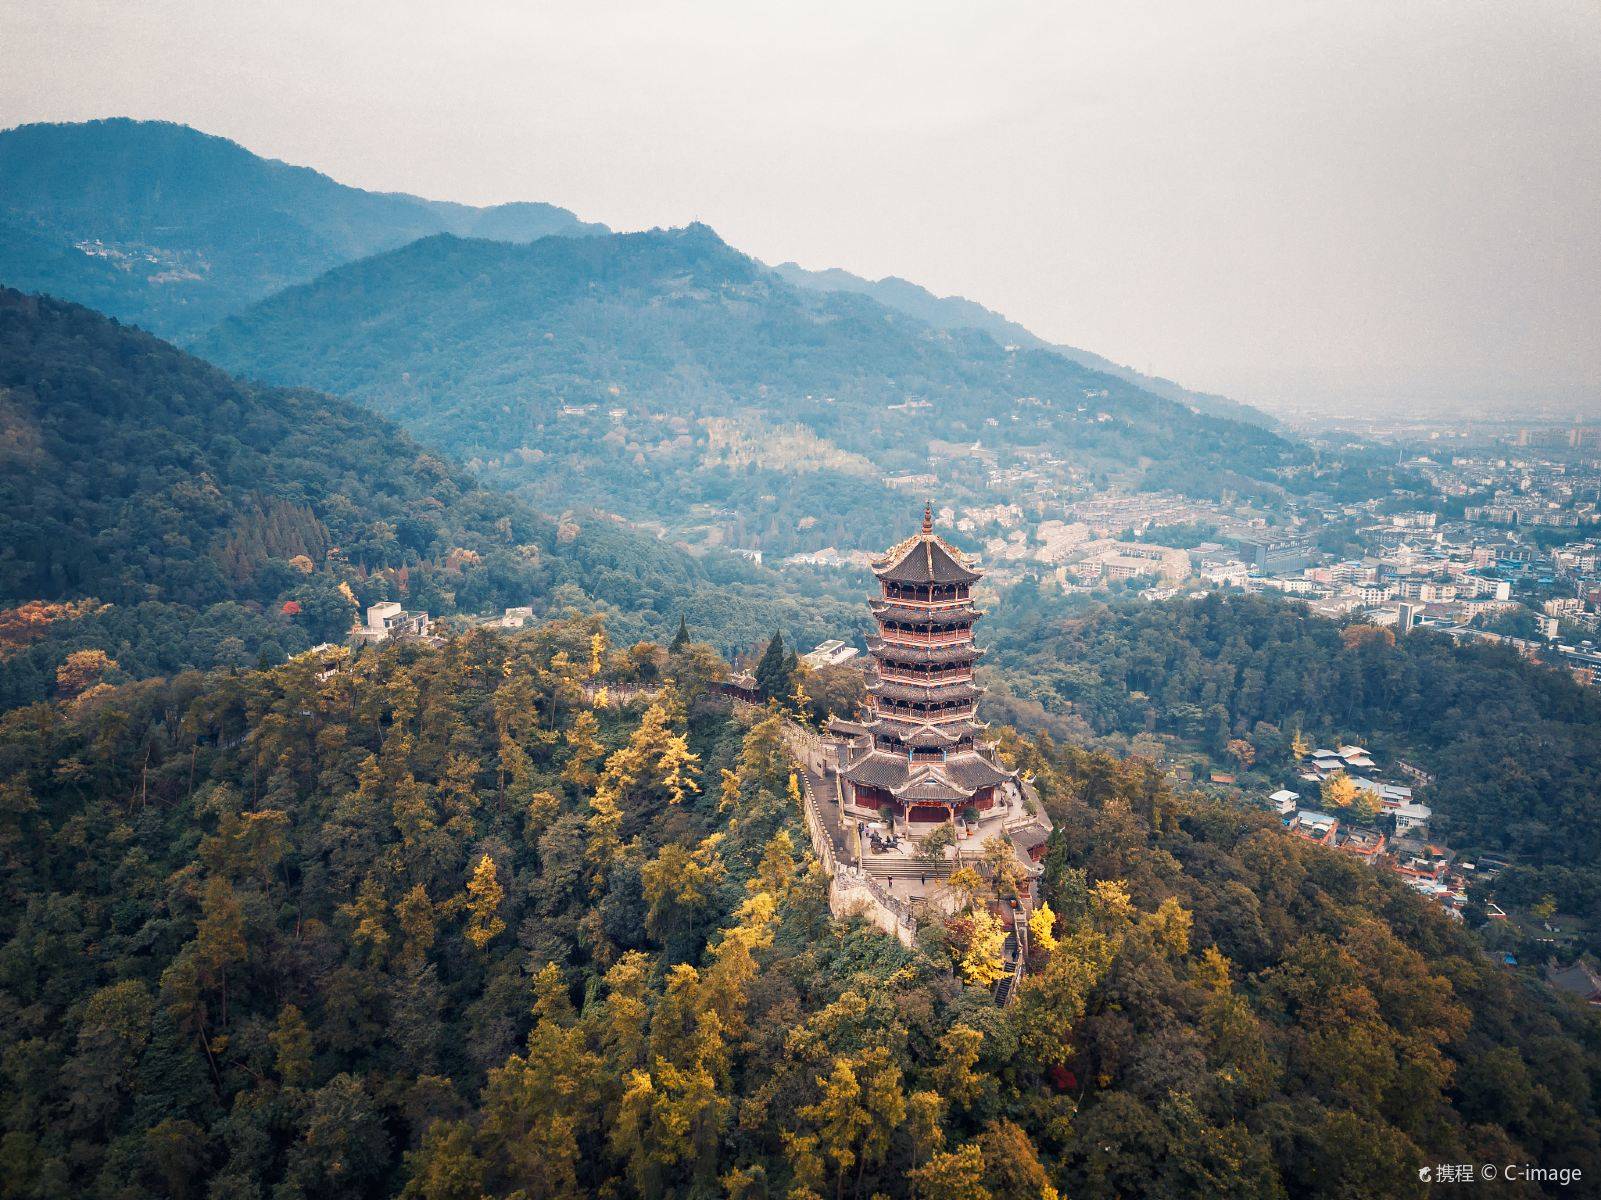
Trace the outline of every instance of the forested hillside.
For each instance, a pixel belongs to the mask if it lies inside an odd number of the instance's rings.
[[[1282,786],[1292,770],[1290,740],[1297,729],[1317,745],[1357,742],[1377,750],[1386,761],[1402,756],[1437,776],[1428,793],[1436,834],[1465,851],[1509,853],[1521,867],[1503,882],[1525,900],[1552,891],[1565,910],[1601,914],[1601,696],[1563,672],[1526,660],[1508,646],[1456,643],[1422,629],[1396,640],[1391,631],[1315,618],[1302,605],[1259,596],[1099,606],[1075,618],[1049,620],[1019,592],[997,616],[992,661],[1004,671],[1008,687],[1053,711],[1083,719],[1094,732],[1133,735],[1155,729],[1201,743],[1222,761],[1231,738],[1250,742],[1262,785]]]
[[[115,119],[76,124],[28,125],[0,132],[0,283],[82,302],[166,336],[192,334],[285,286],[309,279],[330,267],[440,231],[523,242],[551,234],[605,232],[560,208],[539,202],[482,208],[346,187],[313,170],[259,157],[233,142],[172,123]]]
[[[99,650],[114,660],[113,677],[272,661],[323,640],[342,640],[360,605],[390,598],[439,614],[494,612],[511,605],[610,609],[618,636],[665,635],[683,615],[725,649],[743,649],[781,626],[800,638],[819,638],[848,624],[847,609],[824,598],[801,604],[758,567],[716,557],[697,559],[610,519],[582,512],[554,519],[480,485],[455,465],[417,445],[383,418],[316,392],[250,387],[148,335],[68,303],[0,292],[0,706],[47,695],[68,652]]]
[[[1300,449],[1262,429],[1206,416],[1043,350],[1008,350],[977,330],[938,330],[861,296],[799,290],[700,227],[586,239],[549,238],[525,247],[439,236],[337,270],[230,319],[198,343],[199,352],[247,376],[309,384],[361,399],[427,440],[475,459],[541,504],[566,495],[626,512],[688,524],[714,509],[733,530],[756,533],[767,552],[824,546],[880,547],[900,536],[905,494],[885,485],[885,476],[926,473],[933,455],[941,460],[942,498],[988,496],[994,467],[1053,459],[1081,477],[1216,493],[1224,488],[1273,493],[1275,469],[1301,459]]]
[[[1599,1170],[1597,1021],[1489,964],[1468,938],[1388,879],[1234,811],[1173,794],[1147,765],[1005,739],[1006,753],[1033,773],[1056,822],[1030,976],[1006,1009],[955,972],[980,918],[930,921],[911,952],[867,927],[831,921],[807,850],[778,718],[697,701],[712,660],[705,647],[608,649],[594,620],[576,619],[510,638],[473,633],[442,648],[390,646],[319,678],[319,664],[129,684],[0,717],[0,1072],[0,1172],[7,1197],[378,1197],[776,1197],[1005,1198],[1423,1196],[1419,1164],[1490,1161]],[[582,688],[676,684],[633,710],[589,709]],[[964,884],[986,903],[994,879]]]

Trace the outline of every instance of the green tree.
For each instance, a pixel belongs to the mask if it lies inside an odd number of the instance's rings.
[[[781,634],[775,631],[757,665],[754,674],[758,691],[764,699],[786,703],[790,700],[793,689],[792,678],[793,674]]]
[[[288,1087],[303,1087],[310,1081],[312,1070],[313,1041],[311,1031],[300,1009],[292,1004],[286,1004],[280,1009],[271,1039],[276,1055],[276,1069],[280,1079]]]

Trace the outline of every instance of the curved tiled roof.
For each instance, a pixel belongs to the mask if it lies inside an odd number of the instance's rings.
[[[913,702],[936,700],[975,700],[984,690],[968,681],[950,682],[932,682],[925,684],[908,683],[898,680],[886,680],[874,677],[867,685],[867,691],[876,696]]]
[[[854,783],[887,791],[901,800],[956,803],[970,799],[982,788],[996,785],[1012,777],[1012,773],[1003,770],[976,752],[959,753],[937,763],[910,762],[903,756],[879,750],[870,750],[842,768],[841,775]]]
[[[936,802],[954,804],[971,799],[973,792],[963,791],[937,772],[928,772],[911,780],[893,793],[899,799],[910,802]]]
[[[982,576],[969,565],[964,555],[932,532],[931,514],[926,510],[922,530],[897,544],[871,566],[876,576],[885,581],[915,584],[942,583],[973,583]]]
[[[869,608],[878,619],[885,621],[900,621],[921,624],[969,624],[983,615],[982,611],[968,603],[938,608],[882,598],[869,599]]]
[[[845,764],[839,773],[851,782],[892,792],[905,784],[911,767],[904,756],[878,750],[871,750],[856,759]]]
[[[982,787],[998,784],[1012,777],[1016,773],[1005,770],[976,751],[968,751],[952,755],[940,764],[946,776],[956,785],[975,791]]]
[[[879,716],[864,722],[865,728],[872,733],[896,737],[909,746],[941,748],[955,744],[963,736],[971,735],[977,726],[972,721],[954,722],[943,725],[885,716]]]
[[[881,660],[910,663],[944,664],[965,662],[983,655],[986,651],[970,644],[956,643],[941,645],[905,645],[891,642],[879,636],[869,636],[867,643],[870,654]]]

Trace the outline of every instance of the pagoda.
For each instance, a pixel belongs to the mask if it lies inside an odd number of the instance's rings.
[[[849,803],[912,823],[953,822],[957,814],[969,808],[982,812],[995,805],[997,789],[1016,777],[996,763],[991,746],[978,738],[985,726],[976,719],[976,703],[983,690],[974,683],[974,665],[981,652],[974,644],[973,626],[982,614],[971,602],[971,588],[982,576],[961,553],[934,533],[931,506],[926,506],[920,531],[889,550],[872,565],[882,594],[869,602],[878,630],[867,642],[872,661],[867,673],[867,697],[858,721],[835,720],[831,730],[842,738],[839,773]]]

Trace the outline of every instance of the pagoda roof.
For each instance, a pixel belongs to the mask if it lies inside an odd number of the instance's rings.
[[[983,615],[982,611],[967,602],[937,607],[900,600],[873,598],[868,601],[869,609],[882,621],[905,621],[931,624],[942,623],[970,623]]]
[[[868,650],[875,658],[888,659],[899,662],[939,664],[968,661],[984,654],[986,650],[970,644],[950,643],[942,645],[918,645],[893,642],[878,636],[870,636],[867,640]]]
[[[901,727],[900,736],[903,743],[914,748],[942,748],[956,744],[967,730],[954,724],[940,725],[924,722],[909,722],[886,717],[883,723]]]
[[[867,691],[876,696],[910,701],[945,700],[974,700],[983,693],[983,689],[967,681],[951,682],[932,681],[925,684],[918,684],[875,678],[867,684]]]
[[[927,748],[944,748],[955,744],[965,735],[971,734],[978,725],[972,721],[937,723],[888,716],[876,716],[864,723],[866,730],[877,735],[896,737],[908,746]]]
[[[931,511],[926,507],[921,531],[889,549],[884,556],[872,564],[873,572],[882,580],[906,584],[953,583],[972,583],[981,578],[981,573],[971,567],[962,553],[933,533]]]

